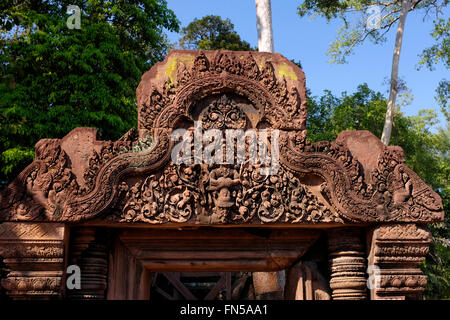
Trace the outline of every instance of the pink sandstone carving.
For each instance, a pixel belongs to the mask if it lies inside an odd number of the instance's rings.
[[[0,194],[0,221],[13,229],[0,229],[0,256],[21,256],[63,259],[62,244],[68,241],[62,234],[53,243],[41,242],[8,248],[7,243],[20,242],[7,232],[27,225],[38,226],[49,222],[63,224],[67,228],[84,222],[95,225],[136,226],[162,225],[166,226],[217,225],[276,227],[286,225],[331,227],[362,226],[372,228],[370,260],[389,271],[382,274],[382,288],[371,292],[372,298],[418,297],[426,281],[415,266],[411,274],[407,275],[383,262],[387,259],[420,262],[428,251],[429,233],[416,224],[443,221],[444,213],[440,197],[405,164],[403,149],[385,145],[369,131],[344,131],[333,141],[309,142],[305,126],[307,121],[305,75],[295,64],[278,54],[255,52],[209,51],[174,51],[144,74],[137,90],[138,124],[117,141],[100,141],[94,128],[76,128],[61,139],[43,139],[36,143],[36,159],[8,186]],[[266,176],[259,174],[262,164],[193,164],[177,165],[170,159],[174,144],[170,133],[180,128],[193,131],[195,121],[201,121],[205,129],[267,129],[269,133],[279,130],[280,167],[277,174]],[[366,254],[359,242],[363,236],[339,231],[337,236],[330,232],[329,243],[332,273],[331,292],[318,295],[337,299],[360,299],[366,296],[364,271],[366,264]],[[11,273],[2,283],[6,289],[19,295],[32,287],[37,294],[61,295],[60,262],[58,259],[56,276],[51,272],[41,280]],[[106,258],[102,258],[101,286],[83,296],[102,297],[106,292]],[[94,229],[89,229],[73,240],[86,248],[97,237]],[[347,237],[354,248],[352,255],[332,241]],[[98,255],[106,246],[88,249]],[[338,271],[353,263],[348,274]],[[32,239],[38,239],[39,231],[33,233]]]

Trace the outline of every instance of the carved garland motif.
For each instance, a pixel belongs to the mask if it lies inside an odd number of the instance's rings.
[[[70,159],[57,140],[43,139],[36,145],[36,158],[1,195],[0,214],[2,220],[79,221],[97,216],[111,207],[124,209],[121,221],[140,221],[152,223],[174,222],[182,223],[194,218],[196,222],[219,223],[258,221],[262,223],[283,222],[330,222],[351,221],[355,222],[396,221],[432,222],[442,220],[443,212],[439,197],[413,172],[404,163],[402,151],[395,147],[384,147],[382,154],[378,156],[378,165],[366,177],[362,166],[352,155],[347,146],[339,142],[308,143],[304,126],[306,118],[305,101],[301,101],[297,88],[287,88],[286,78],[275,76],[274,65],[266,58],[260,68],[250,52],[237,57],[235,53],[217,51],[212,59],[199,52],[190,68],[178,60],[176,81],[170,78],[163,83],[163,88],[152,87],[148,91],[142,81],[138,89],[139,119],[139,131],[132,130],[117,142],[104,142],[99,151],[93,150],[82,178],[75,176]],[[192,109],[202,98],[230,93],[247,98],[260,116],[259,121],[268,121],[272,129],[282,124],[293,123],[295,128],[280,132],[280,173],[261,182],[254,181],[252,166],[226,167],[174,168],[168,163],[173,143],[170,138],[173,126],[180,117],[187,117],[192,121]],[[208,106],[201,119],[211,128],[246,128],[246,118],[242,110],[224,96]],[[301,179],[315,175],[320,181],[320,194],[310,192]],[[159,181],[158,170],[175,177],[173,181]],[[128,181],[127,176],[138,176],[138,182]],[[198,174],[197,178],[189,181],[188,174]],[[203,212],[210,212],[205,219]]]
[[[431,233],[423,227],[415,224],[392,224],[388,225],[381,225],[375,228],[373,234],[371,249],[369,256],[370,263],[378,267],[379,286],[374,287],[371,294],[372,298],[383,299],[420,299],[422,293],[427,282],[427,278],[421,271],[419,266],[424,260],[429,251],[429,244],[432,242]]]
[[[156,127],[172,127],[178,117],[189,114],[189,109],[192,105],[192,97],[198,100],[209,94],[213,89],[220,90],[230,89],[240,95],[248,97],[252,103],[263,111],[274,129],[281,125],[288,125],[299,130],[304,130],[306,123],[306,109],[305,102],[301,101],[299,93],[296,87],[287,88],[284,76],[277,80],[273,66],[270,61],[265,61],[261,71],[251,53],[247,53],[240,59],[233,54],[218,51],[211,62],[202,51],[195,59],[192,68],[189,72],[186,66],[182,61],[178,65],[176,82],[170,79],[165,82],[162,88],[153,87],[149,93],[142,92],[139,110],[139,128],[150,130]],[[138,92],[142,91],[138,87]]]
[[[170,162],[159,178],[154,175],[150,175],[143,181],[139,181],[132,185],[128,185],[124,180],[119,186],[121,194],[119,202],[116,208],[120,215],[119,222],[143,222],[157,224],[170,222],[181,223],[194,219],[197,223],[245,223],[253,221],[264,223],[284,222],[289,223],[308,222],[312,223],[323,222],[343,223],[342,219],[322,202],[289,171],[283,170],[277,175],[260,175],[260,165],[246,165],[241,167],[229,165],[185,165],[177,166]]]
[[[53,277],[46,276],[44,277],[17,277],[11,276],[7,278],[2,280],[2,285],[5,289],[9,291],[11,296],[20,295],[60,295],[61,279],[61,275],[55,276]]]
[[[25,242],[24,244],[7,247],[6,246],[0,247],[0,255],[4,258],[16,257],[35,258],[39,259],[44,258],[48,260],[50,258],[56,258],[62,260],[64,253],[64,244],[58,244],[40,243],[36,241],[35,245],[34,243]]]
[[[205,112],[203,113],[202,118],[203,130],[214,129],[244,129],[246,126],[246,118],[243,112],[224,95],[217,101],[209,105]]]

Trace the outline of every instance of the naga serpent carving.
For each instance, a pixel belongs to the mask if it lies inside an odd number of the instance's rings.
[[[386,147],[375,137],[366,131],[344,132],[333,142],[309,143],[306,134],[306,102],[304,73],[295,65],[278,54],[219,51],[173,51],[164,61],[157,64],[143,76],[137,91],[138,113],[138,128],[131,130],[116,142],[92,140],[88,143],[71,144],[66,141],[84,141],[93,135],[93,129],[77,128],[62,139],[43,139],[36,146],[36,159],[0,194],[0,221],[57,221],[74,222],[102,218],[120,223],[181,224],[264,224],[374,222],[380,221],[417,222],[442,221],[443,209],[439,196],[405,165],[402,150],[398,147]],[[218,130],[234,129],[279,130],[280,167],[275,175],[260,175],[262,165],[257,163],[219,164],[198,163],[177,165],[170,159],[174,144],[171,138],[172,131],[179,128],[193,130],[194,121],[202,121],[205,129],[214,128]],[[371,146],[370,154],[366,155],[361,151],[365,143]]]

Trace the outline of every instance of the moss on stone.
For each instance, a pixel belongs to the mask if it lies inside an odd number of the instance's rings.
[[[287,79],[290,79],[296,81],[298,80],[297,76],[290,66],[286,63],[283,63],[279,65],[278,71],[277,78],[281,78],[281,76],[283,76]]]

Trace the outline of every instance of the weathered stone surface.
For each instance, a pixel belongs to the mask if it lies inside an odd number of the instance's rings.
[[[281,300],[284,295],[284,289],[286,281],[285,276],[284,270],[277,272],[253,272],[252,276],[255,295],[258,300],[263,300],[267,299],[274,300]]]
[[[4,221],[79,221],[97,217],[108,208],[117,213],[106,218],[117,222],[222,224],[231,223],[329,223],[390,221],[423,222],[441,221],[443,217],[442,203],[438,195],[404,164],[403,151],[397,147],[386,147],[368,131],[347,131],[340,134],[336,142],[309,143],[305,138],[306,107],[304,74],[298,67],[278,54],[218,51],[210,52],[174,51],[144,75],[137,90],[139,118],[138,130],[131,130],[117,142],[97,141],[95,129],[78,127],[62,139],[43,139],[36,146],[36,158],[1,195],[0,219]],[[195,164],[180,167],[169,160],[174,143],[169,137],[173,129],[182,128],[193,130],[193,121],[201,121],[205,129],[253,129],[272,128],[271,138],[275,139],[275,129],[279,129],[279,143],[281,165],[277,174],[267,177],[258,176],[261,165],[217,165]],[[236,182],[226,188],[232,194],[231,198],[218,199],[218,193],[224,190],[216,179],[230,179]]]
[[[363,239],[362,230],[358,228],[340,228],[338,229],[333,229],[328,232],[328,241],[331,273],[330,286],[332,290],[332,296],[334,300],[367,300],[366,287],[366,265],[365,250],[363,244]]]
[[[424,288],[427,282],[426,276],[421,272],[419,266],[424,260],[429,250],[429,245],[432,241],[430,232],[423,227],[420,227],[414,224],[389,224],[375,227],[369,237],[370,250],[368,259],[369,265],[373,266],[373,271],[370,276],[369,281],[372,285],[370,291],[371,299],[389,299],[387,300],[421,299]]]
[[[156,127],[167,128],[173,128],[180,117],[185,116],[189,117],[192,108],[196,101],[208,96],[226,92],[233,92],[248,99],[259,113],[258,123],[269,122],[272,128],[304,130],[306,126],[306,101],[305,78],[304,74],[296,65],[279,54],[274,54],[259,52],[203,51],[181,51],[175,50],[170,53],[163,62],[156,64],[151,70],[144,74],[137,90],[138,111],[139,117],[138,128],[151,130]]]
[[[1,286],[5,289],[8,296],[15,299],[61,299],[64,291],[63,280],[65,249],[65,229],[62,224],[48,223],[32,223],[24,222],[20,223],[6,222],[0,225],[0,255],[3,259],[4,263],[10,271],[4,279],[1,279]]]
[[[331,296],[335,299],[366,299],[366,267],[367,253],[361,241],[366,228],[374,228],[369,243],[369,265],[381,268],[381,286],[371,290],[371,298],[419,298],[426,280],[417,267],[428,250],[429,234],[420,224],[443,221],[444,213],[440,197],[405,165],[403,150],[399,147],[386,146],[369,131],[343,131],[334,142],[324,141],[313,143],[307,140],[305,75],[295,64],[278,54],[222,51],[174,51],[144,74],[137,90],[138,128],[133,128],[117,141],[98,141],[96,129],[78,127],[61,139],[42,139],[36,145],[36,158],[0,195],[0,256],[11,271],[1,283],[11,297],[61,297],[67,228],[82,224],[91,226],[72,235],[70,261],[81,265],[88,278],[83,280],[87,290],[71,293],[72,298],[148,298],[147,282],[150,268],[165,272],[168,266],[178,272],[187,268],[193,271],[222,271],[225,264],[234,271],[263,272],[279,271],[292,266],[319,237],[319,228],[334,229],[328,233]],[[251,162],[250,143],[245,146],[245,161],[239,162],[233,152],[232,161],[212,164],[200,161],[193,140],[185,144],[184,155],[192,162],[179,165],[170,156],[178,145],[171,139],[174,130],[183,129],[185,134],[196,134],[198,124],[222,134],[230,128],[254,134],[255,141],[267,135],[268,153],[277,160],[273,163]],[[299,234],[285,232],[282,240],[269,239],[270,245],[278,245],[269,258],[266,240],[253,244],[244,233],[237,232],[222,238],[222,233],[194,232],[190,237],[199,241],[201,252],[190,250],[186,240],[178,237],[163,238],[172,233],[152,233],[150,238],[140,238],[140,232],[123,232],[109,253],[112,275],[107,279],[107,243],[95,244],[96,226],[111,226],[116,228],[141,227],[150,228],[156,225],[169,228],[214,226],[255,227],[313,227],[317,230],[303,230],[306,240]],[[329,298],[327,287],[307,264],[298,264],[290,273],[289,297]],[[133,271],[127,279],[119,279],[129,264]],[[219,136],[219,150],[225,149],[226,136]],[[250,266],[241,260],[242,254],[255,262]],[[206,247],[215,236],[216,250]],[[185,249],[170,253],[172,246],[179,248],[181,242]],[[236,250],[228,251],[228,240],[233,242]],[[267,176],[261,169],[275,169]],[[167,241],[166,250],[157,251]],[[201,148],[205,149],[208,143],[201,141]],[[138,274],[140,281],[130,278]]]

